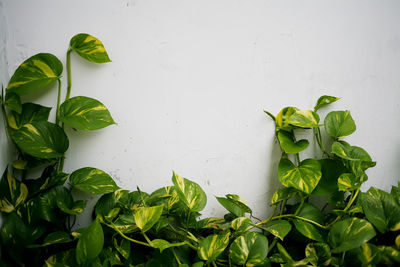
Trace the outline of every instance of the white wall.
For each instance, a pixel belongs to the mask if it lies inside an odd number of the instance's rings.
[[[83,1],[25,0],[0,0],[0,7],[6,23],[1,23],[1,48],[6,47],[6,69],[0,72],[9,76],[24,59],[38,52],[51,52],[64,61],[69,39],[76,33],[87,32],[102,40],[113,62],[106,65],[92,65],[74,55],[72,59],[73,95],[84,95],[97,98],[109,108],[118,125],[94,132],[68,132],[71,144],[64,170],[70,171],[87,166],[97,167],[111,174],[121,187],[133,190],[138,186],[148,192],[170,183],[172,170],[199,183],[209,195],[207,215],[223,215],[223,210],[212,197],[232,193],[240,194],[256,210],[255,215],[262,217],[269,213],[268,200],[279,184],[276,172],[279,152],[273,138],[274,124],[263,112],[264,108],[276,114],[283,106],[291,105],[310,109],[322,93],[342,97],[331,109],[343,110],[350,109],[357,124],[357,132],[346,139],[352,144],[364,147],[378,163],[369,173],[368,186],[374,185],[387,190],[399,180],[400,113],[400,1],[367,1],[363,0],[321,1],[167,0]],[[52,105],[57,97],[55,88],[47,95],[39,95],[34,98],[43,104]],[[5,135],[0,135],[3,150]],[[0,48],[1,61],[5,52]]]

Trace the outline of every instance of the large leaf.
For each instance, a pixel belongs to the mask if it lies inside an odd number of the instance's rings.
[[[293,187],[299,190],[308,194],[312,192],[317,185],[322,175],[320,163],[316,160],[312,159],[307,159],[301,162],[297,168],[290,160],[286,158],[282,158],[279,164],[278,169],[279,179],[283,185],[289,187]]]
[[[325,243],[309,243],[306,248],[305,251],[306,256],[310,263],[314,266],[329,266],[331,262],[331,254],[329,246]]]
[[[215,260],[225,249],[228,246],[229,242],[229,237],[230,233],[225,233],[227,234],[216,235],[218,234],[211,235],[200,241],[198,248],[197,253],[200,259],[205,260],[209,263]]]
[[[153,227],[155,223],[157,223],[160,218],[161,215],[163,210],[163,205],[159,205],[161,206],[146,207],[142,207],[137,209],[134,213],[134,217],[136,225],[143,231],[141,232],[145,232],[147,231]]]
[[[192,211],[197,212],[203,210],[207,202],[207,198],[205,193],[201,187],[198,184],[180,176],[173,172],[173,176],[172,179],[173,183],[181,201]]]
[[[332,144],[332,153],[333,153],[339,157],[347,160],[354,161],[367,161],[371,162],[372,160],[368,153],[363,149],[360,147],[354,146],[350,146],[347,142],[341,141],[337,141]]]
[[[87,263],[97,258],[103,248],[104,240],[104,236],[102,227],[98,219],[97,219],[92,222],[90,226],[85,229],[79,239],[76,250],[76,259],[79,264]]]
[[[309,222],[299,219],[294,219],[293,222],[296,228],[300,233],[306,237],[319,242],[325,242],[325,236],[323,232],[315,225]],[[323,224],[324,217],[320,210],[312,204],[308,203],[304,203],[304,204],[298,214],[298,216],[320,224]],[[294,209],[298,207],[297,204]]]
[[[356,130],[356,126],[350,114],[350,111],[332,111],[325,117],[324,124],[326,132],[331,136],[335,138],[342,138],[351,134]]]
[[[69,99],[64,102],[60,107],[60,114],[59,119],[67,125],[73,128],[81,130],[95,130],[100,129],[115,123],[111,116],[109,111],[102,103],[97,100],[90,98],[82,96],[78,96]]]
[[[320,119],[317,113],[314,112],[310,110],[296,110],[295,112],[286,119],[286,122],[291,125],[302,128],[309,128],[318,127],[318,124]]]
[[[338,185],[337,181],[339,176],[346,171],[345,167],[339,160],[325,159],[319,160],[321,166],[321,170],[322,176],[317,186],[312,193],[312,195],[322,196],[329,195],[338,190]]]
[[[82,57],[89,61],[97,63],[103,63],[110,62],[108,55],[101,41],[95,37],[85,33],[81,33],[74,36],[70,41],[70,48],[76,52]]]
[[[288,221],[284,220],[274,220],[276,221],[272,221],[266,224],[262,229],[267,231],[269,232],[283,241],[284,237],[291,231],[292,227],[290,223]]]
[[[240,265],[253,266],[262,263],[266,257],[268,252],[268,239],[263,235],[259,233],[255,232],[249,232],[235,239],[231,245],[229,250],[231,259],[233,263]]]
[[[398,205],[392,195],[384,191],[372,187],[365,193],[361,193],[361,204],[368,220],[382,233],[389,231],[396,231],[400,230],[400,205]]]
[[[23,62],[17,69],[11,78],[7,87],[7,92],[14,92],[20,95],[20,96],[32,93],[47,87],[59,79],[61,75],[63,68],[62,64],[54,55],[46,53],[41,53],[31,57]]]
[[[240,217],[244,216],[245,213],[243,209],[235,203],[230,200],[230,199],[222,197],[216,197],[217,201],[231,213],[238,217]]]
[[[0,199],[0,212],[4,212],[9,213],[15,210],[15,208],[24,203],[28,195],[28,190],[27,186],[23,183],[15,179],[7,169],[4,172],[0,181],[0,190],[1,194]]]
[[[328,105],[340,99],[339,97],[330,96],[326,95],[323,95],[318,99],[316,104],[314,108],[314,111],[316,111],[323,107]]]
[[[51,108],[32,103],[24,103],[22,106],[22,110],[19,115],[17,112],[11,112],[8,117],[9,125],[11,128],[16,129],[16,130],[20,128],[24,125],[29,123],[41,121],[47,121],[48,119]]]
[[[356,218],[354,217],[345,219],[334,224],[330,230],[328,237],[329,243],[332,248],[332,253],[339,253],[347,251],[359,247],[364,243],[368,241],[374,237],[376,233],[371,223],[363,219]]]
[[[17,131],[12,135],[12,139],[18,146],[22,151],[32,156],[39,158],[52,158],[61,157],[68,148],[69,142],[67,137],[63,129],[57,125],[46,121],[41,121],[23,125],[18,131]]]
[[[108,174],[101,170],[94,168],[89,167],[85,167],[77,170],[72,173],[70,177],[70,182],[72,186],[78,189],[94,194],[104,194],[108,193],[113,192],[119,188],[114,181]]]
[[[285,152],[286,153],[298,153],[304,150],[308,147],[309,143],[308,140],[304,139],[300,140],[296,142],[294,140],[294,135],[290,132],[283,130],[279,130],[277,136],[281,147]]]

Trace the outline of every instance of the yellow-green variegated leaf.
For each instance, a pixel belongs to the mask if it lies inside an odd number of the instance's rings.
[[[318,124],[320,119],[317,113],[314,112],[310,110],[297,110],[285,120],[290,125],[302,128],[309,128],[318,127]]]
[[[274,192],[273,196],[271,198],[271,205],[275,205],[280,203],[282,201],[289,199],[295,195],[298,191],[295,189],[291,187],[283,187],[285,188],[281,188]]]
[[[322,96],[318,99],[316,104],[314,108],[314,111],[318,111],[317,110],[332,103],[335,102],[341,98],[339,97],[337,97],[325,95],[323,96]]]
[[[32,156],[39,158],[52,158],[61,157],[68,148],[69,142],[67,137],[63,129],[59,126],[55,124],[45,121],[39,121],[24,125],[12,135],[12,139],[23,152]]]
[[[244,216],[245,212],[242,208],[232,201],[230,199],[222,197],[216,197],[217,201],[231,213],[235,215],[236,217],[240,217]]]
[[[90,98],[82,96],[78,96],[69,99],[64,102],[60,107],[59,119],[67,125],[73,128],[81,130],[93,130],[100,129],[115,123],[110,113],[106,107],[102,103],[97,100]]]
[[[360,184],[356,177],[353,173],[344,173],[340,175],[338,179],[338,187],[339,191],[352,191],[356,189],[360,186]]]
[[[225,223],[225,220],[221,218],[213,217],[207,217],[197,222],[197,228],[200,229],[220,229],[220,225]]]
[[[310,194],[314,189],[317,185],[321,177],[321,167],[320,163],[316,160],[312,159],[307,159],[301,162],[297,168],[288,158],[283,158],[280,162],[278,168],[279,179],[284,186],[289,187],[293,187],[305,193]]]
[[[282,129],[292,129],[293,127],[289,125],[288,120],[289,117],[295,113],[298,109],[294,107],[285,107],[277,115],[275,120],[277,128]]]
[[[144,232],[145,232],[152,228],[158,221],[159,220],[163,210],[163,205],[158,206],[146,207],[141,207],[136,210],[134,214],[135,224],[136,222],[137,227],[141,229],[143,233]]]
[[[349,251],[347,255],[346,254],[346,258],[351,260],[351,264],[354,266],[375,266],[379,263],[381,262],[381,251],[375,245],[367,243],[364,243],[359,247]]]
[[[268,252],[268,240],[263,234],[255,232],[249,232],[235,239],[231,245],[229,250],[230,254],[229,254],[231,259],[233,263],[240,265],[253,266],[262,263],[266,257]]]
[[[47,87],[59,79],[61,75],[63,68],[62,63],[54,55],[46,53],[41,53],[31,57],[23,62],[17,69],[11,78],[7,87],[7,93],[12,92],[16,93],[21,96],[23,95],[30,94]]]
[[[332,144],[332,153],[333,153],[339,157],[347,160],[354,161],[359,161],[372,162],[372,160],[368,153],[363,149],[360,147],[354,146],[350,146],[347,142],[341,141],[337,141]]]
[[[119,188],[114,181],[108,174],[101,170],[94,168],[89,167],[85,167],[75,171],[71,174],[69,179],[71,185],[76,188],[80,190],[88,192],[94,194],[104,194],[113,192]]]
[[[308,147],[309,143],[307,139],[303,139],[296,142],[295,143],[293,134],[287,131],[283,130],[279,130],[277,136],[281,147],[285,153],[298,153],[304,150]]]
[[[10,172],[6,169],[1,178],[0,183],[0,190],[1,194],[0,199],[0,212],[4,212],[9,213],[16,209],[15,208],[24,203],[28,195],[28,189],[26,185],[13,177]]]
[[[51,245],[56,244],[68,243],[74,241],[68,233],[60,231],[56,231],[58,232],[53,232],[46,236],[46,238],[44,239],[42,244],[36,244],[30,245],[27,247],[31,248],[34,248],[43,247]]]
[[[103,63],[110,62],[108,55],[101,41],[95,37],[85,33],[81,33],[74,36],[70,41],[70,48],[77,53],[82,57],[89,61],[97,63]]]
[[[324,124],[325,129],[327,133],[331,136],[335,138],[342,138],[351,134],[356,130],[356,126],[350,114],[350,111],[332,111],[325,117]]]
[[[2,103],[4,104],[11,110],[16,112],[16,113],[20,114],[22,110],[22,105],[20,96],[16,93],[12,92],[7,92],[6,96],[5,97],[5,101]]]
[[[95,259],[99,255],[103,248],[104,242],[104,235],[102,227],[98,219],[95,219],[88,227],[84,229],[82,234],[79,238],[76,249],[76,259],[78,263],[82,265],[91,261]]]
[[[203,190],[198,184],[180,176],[173,172],[172,180],[179,197],[182,202],[192,211],[197,212],[203,210],[206,204],[207,200],[206,194]]]
[[[155,239],[151,241],[152,248],[153,247],[159,249],[161,253],[166,249],[172,247],[177,247],[182,246],[186,244],[186,242],[172,243],[169,242],[165,240],[161,239]]]
[[[50,107],[46,107],[38,104],[30,103],[23,103],[21,111],[19,115],[17,112],[12,112],[11,111],[12,115],[10,113],[9,117],[12,116],[14,121],[15,122],[10,125],[13,129],[20,129],[23,125],[28,124],[34,122],[43,121],[47,121],[50,113],[51,108]]]
[[[284,237],[291,231],[292,227],[291,225],[288,221],[284,220],[275,220],[277,221],[272,221],[266,224],[262,229],[265,230],[269,232],[283,241]]]
[[[321,231],[318,227],[311,223],[303,220],[298,219],[294,219],[293,222],[295,227],[300,233],[306,237],[319,242],[325,242],[325,233]],[[301,209],[298,213],[298,216],[322,225],[324,220],[324,217],[321,211],[317,207],[310,203],[304,203]],[[293,211],[297,209],[299,205],[293,206]]]
[[[331,262],[332,258],[331,256],[330,247],[325,243],[309,243],[306,248],[305,251],[306,256],[309,261],[312,265],[313,266],[329,266]]]
[[[252,213],[252,211],[247,205],[246,201],[239,196],[235,194],[227,194],[226,197],[231,201],[241,208],[244,212],[248,213]]]
[[[231,224],[231,228],[236,231],[242,231],[246,229],[251,225],[252,225],[252,221],[247,217],[239,217],[232,220]]]
[[[228,246],[230,233],[225,233],[227,234],[222,234],[220,235],[216,234],[208,236],[204,239],[200,241],[198,248],[197,253],[200,259],[207,261],[207,263],[209,263],[215,260],[225,249]]]

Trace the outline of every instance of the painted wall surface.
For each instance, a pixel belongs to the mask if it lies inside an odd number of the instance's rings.
[[[70,146],[65,165],[65,172],[88,166],[98,167],[111,174],[120,187],[135,190],[137,186],[147,192],[171,183],[172,170],[200,184],[208,195],[207,215],[224,215],[224,210],[213,197],[231,193],[240,194],[255,211],[255,216],[262,217],[271,212],[268,203],[272,193],[278,188],[277,167],[280,152],[274,140],[274,124],[263,112],[263,108],[276,114],[284,106],[296,106],[303,109],[312,108],[318,97],[323,94],[343,97],[329,109],[350,110],[357,125],[357,132],[345,139],[350,143],[364,147],[377,162],[377,166],[368,172],[370,178],[365,188],[374,185],[387,190],[398,181],[400,174],[399,154],[400,148],[400,26],[400,2],[355,0],[337,1],[278,1],[210,0],[196,1],[184,0],[57,1],[51,0],[0,0],[0,42],[1,78],[3,83],[23,60],[39,51],[53,53],[64,62],[69,40],[76,33],[84,32],[92,34],[102,40],[113,62],[105,65],[94,65],[72,55],[72,96],[83,95],[96,98],[107,106],[118,124],[99,131],[89,132],[68,131]],[[46,94],[35,95],[32,99],[44,105],[55,105],[57,88],[53,88]],[[6,165],[5,136],[1,133],[1,168]],[[301,157],[305,158],[314,148],[310,147]]]

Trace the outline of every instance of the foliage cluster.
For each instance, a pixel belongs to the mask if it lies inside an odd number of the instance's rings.
[[[278,169],[278,177],[283,186],[273,194],[270,205],[276,208],[271,217],[262,220],[254,217],[251,209],[239,195],[230,194],[216,199],[228,212],[223,218],[211,217],[200,219],[200,213],[206,205],[207,196],[199,185],[174,173],[171,185],[163,187],[149,194],[140,190],[132,191],[120,189],[109,175],[103,171],[92,167],[81,168],[71,173],[63,173],[64,158],[70,142],[64,128],[70,127],[79,131],[96,130],[115,123],[105,105],[97,100],[83,96],[71,97],[71,72],[70,55],[73,51],[90,62],[103,63],[110,61],[102,42],[89,34],[78,34],[71,39],[66,62],[68,83],[65,100],[61,103],[61,76],[64,66],[54,55],[42,53],[30,57],[17,68],[1,98],[1,105],[7,133],[16,149],[16,158],[5,171],[0,181],[0,211],[4,220],[0,230],[1,266],[181,266],[352,266],[384,266],[400,264],[400,188],[393,186],[390,193],[372,187],[366,192],[361,192],[360,187],[367,179],[366,170],[375,165],[368,153],[360,147],[350,145],[341,139],[355,132],[356,127],[349,111],[335,111],[328,113],[322,124],[317,111],[339,99],[331,96],[321,96],[313,110],[303,110],[293,107],[285,107],[276,116],[266,112],[275,121],[275,134],[282,151]],[[50,108],[33,103],[23,103],[23,97],[48,87],[58,82],[58,96],[54,122],[49,121]],[[85,209],[86,201],[73,199],[74,189],[101,196],[93,211],[93,223],[79,230],[74,227],[75,218]],[[308,139],[296,140],[298,130],[311,131],[321,153],[314,157],[300,160],[300,155],[310,144]],[[324,207],[318,208],[313,200],[322,197],[328,201]],[[31,176],[39,170],[42,174],[34,180]]]

